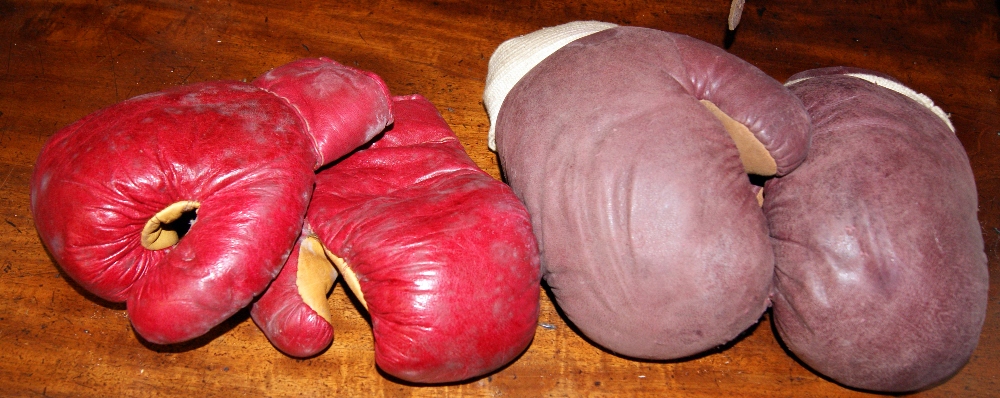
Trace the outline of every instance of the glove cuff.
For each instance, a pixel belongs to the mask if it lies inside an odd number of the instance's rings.
[[[562,47],[578,39],[597,32],[616,27],[618,25],[597,21],[577,21],[543,29],[505,41],[496,49],[489,62],[488,71],[483,99],[491,122],[489,133],[489,148],[496,152],[495,135],[495,127],[500,108],[505,98],[514,85],[537,64]]]

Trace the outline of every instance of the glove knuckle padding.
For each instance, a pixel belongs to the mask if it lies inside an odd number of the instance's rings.
[[[791,91],[802,99],[816,127],[806,162],[789,175],[768,181],[764,206],[774,244],[776,260],[774,320],[779,335],[791,351],[813,369],[839,382],[857,388],[886,391],[911,391],[938,383],[957,371],[968,359],[976,345],[985,315],[988,285],[986,259],[977,216],[977,193],[967,155],[953,131],[926,107],[898,93],[844,73],[850,70],[822,69],[803,73],[808,79],[790,85]]]
[[[319,155],[316,167],[333,161],[367,142],[392,122],[390,93],[382,80],[372,73],[347,67],[325,58],[300,60],[292,67],[279,68],[255,79],[253,84],[287,100],[303,119],[311,131],[322,131],[322,134],[312,134]]]
[[[395,125],[367,147],[355,152],[318,173],[316,188],[306,219],[310,235],[321,241],[351,287],[371,316],[377,364],[388,374],[410,381],[428,383],[453,382],[485,374],[513,360],[527,346],[533,336],[539,309],[539,270],[537,250],[526,211],[508,187],[477,168],[434,107],[419,95],[394,99]],[[254,315],[259,324],[267,322],[266,309]],[[271,289],[260,300],[270,300]],[[293,326],[284,329],[296,334]]]
[[[797,100],[778,83],[737,58],[690,38],[649,29],[617,27],[586,36],[564,46],[529,71],[508,93],[495,123],[498,154],[507,180],[529,210],[542,253],[544,276],[569,319],[596,343],[626,356],[667,359],[691,355],[727,342],[756,322],[768,305],[773,258],[765,222],[733,142],[716,118],[698,100],[709,100],[752,127],[767,126],[764,141],[785,173],[799,163],[808,141],[808,119]]]
[[[286,100],[249,84],[237,82],[205,82],[140,96],[99,111],[56,133],[41,151],[32,180],[32,207],[39,233],[54,258],[84,289],[110,301],[126,301],[131,322],[139,334],[153,343],[176,343],[201,335],[249,303],[274,278],[299,232],[315,178],[313,171],[317,161],[313,135],[325,134],[323,130],[308,130],[304,119]],[[155,238],[161,215],[176,207],[198,212],[184,239],[164,242]]]

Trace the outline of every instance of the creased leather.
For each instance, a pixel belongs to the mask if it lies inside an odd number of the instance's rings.
[[[328,59],[296,61],[268,73],[272,74],[319,66],[341,84],[340,101],[324,108],[309,102],[329,99],[305,92],[289,101],[302,106],[311,106],[319,113],[339,113],[345,122],[307,128],[306,119],[286,100],[246,82],[223,81],[199,83],[135,97],[96,112],[56,133],[46,144],[38,158],[31,184],[31,205],[39,235],[57,263],[85,289],[108,301],[126,302],[131,322],[137,333],[154,344],[176,343],[200,336],[248,304],[274,278],[298,236],[313,187],[318,160],[314,145],[336,129],[339,138],[355,143],[380,131],[391,119],[383,83],[373,76],[351,71]],[[147,250],[139,240],[145,221],[164,208],[180,200],[200,203],[193,226],[177,244],[162,250]],[[280,77],[292,93],[305,85],[294,76]],[[336,104],[370,101],[349,109]]]
[[[593,342],[627,357],[671,359],[693,355],[729,342],[757,321],[769,304],[773,258],[765,220],[734,144],[718,120],[698,100],[707,99],[752,130],[774,156],[783,174],[800,164],[808,145],[809,120],[800,102],[778,83],[752,66],[718,48],[686,36],[644,28],[615,27],[580,38],[553,53],[524,76],[509,93],[498,113],[496,136],[500,164],[511,187],[527,206],[542,253],[544,278],[567,317]]]
[[[985,318],[988,285],[987,261],[977,216],[977,191],[965,149],[943,120],[924,105],[898,93],[850,75],[858,70],[850,68],[823,68],[794,75],[789,89],[803,101],[816,127],[806,162],[792,173],[767,183],[764,205],[773,239],[776,259],[774,321],[777,330],[790,351],[815,370],[845,385],[864,389],[895,392],[919,390],[945,380],[967,362],[976,345]]]
[[[333,255],[342,259],[357,277],[373,326],[376,364],[387,373],[404,380],[425,383],[455,382],[486,374],[512,361],[531,342],[538,318],[540,273],[537,248],[526,210],[507,186],[478,169],[432,104],[419,95],[395,98],[395,125],[367,146],[318,173],[317,187],[307,215],[305,235],[317,237]],[[313,355],[330,344],[332,327],[288,291],[295,287],[290,282],[272,286],[255,305],[251,315],[276,347],[293,356]],[[289,263],[278,280],[293,269]]]

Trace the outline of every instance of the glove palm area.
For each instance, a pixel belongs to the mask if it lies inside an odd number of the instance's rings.
[[[132,98],[94,113],[56,133],[40,153],[31,182],[31,205],[40,237],[57,263],[84,289],[112,302],[125,301],[134,330],[148,341],[159,344],[176,343],[200,336],[251,302],[276,275],[299,233],[314,183],[316,167],[343,154],[371,138],[391,121],[388,93],[380,79],[368,73],[351,69],[326,59],[301,60],[273,70],[251,84],[229,81],[204,82]]]
[[[371,144],[317,174],[317,187],[306,218],[306,226],[300,244],[272,286],[255,304],[251,315],[275,346],[293,356],[314,355],[330,344],[333,330],[325,297],[339,271],[370,314],[377,365],[388,374],[409,381],[425,383],[453,382],[482,375],[509,363],[527,347],[533,336],[539,309],[539,269],[537,249],[525,209],[508,187],[477,168],[431,103],[418,95],[394,99],[395,125]]]

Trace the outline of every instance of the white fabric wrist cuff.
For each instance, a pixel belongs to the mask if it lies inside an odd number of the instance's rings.
[[[616,27],[618,25],[597,21],[576,21],[552,27],[544,28],[534,32],[507,40],[496,49],[490,59],[483,98],[490,120],[489,138],[488,145],[491,150],[496,151],[495,136],[495,127],[500,108],[506,96],[516,83],[535,66],[560,48],[578,39],[597,32]]]

